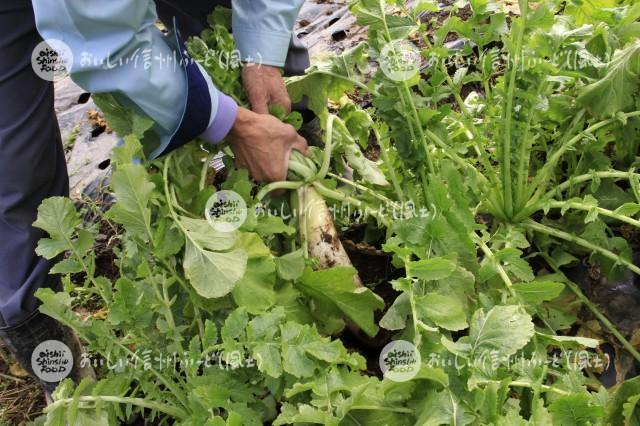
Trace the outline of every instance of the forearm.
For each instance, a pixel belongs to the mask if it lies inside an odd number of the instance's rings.
[[[70,71],[72,79],[83,88],[94,93],[110,92],[124,105],[149,116],[157,125],[153,128],[160,137],[161,144],[154,152],[154,156],[163,153],[167,147],[173,148],[208,131],[213,143],[225,136],[235,118],[236,105],[217,90],[205,72],[196,64],[181,60],[181,53],[175,35],[164,36],[155,25],[157,18],[152,0],[108,0],[33,0],[38,29],[43,37],[63,40],[71,49],[75,57]],[[208,129],[215,124],[216,129]]]
[[[83,88],[94,93],[111,92],[121,101],[136,107],[149,116],[167,133],[176,129],[180,119],[178,112],[186,94],[184,70],[158,66],[160,59],[173,57],[173,51],[160,31],[153,25],[155,21],[155,10],[151,0],[111,0],[107,2],[95,0],[33,0],[36,22],[39,31],[45,40],[50,38],[63,40],[71,49],[75,57],[70,71],[72,79]]]

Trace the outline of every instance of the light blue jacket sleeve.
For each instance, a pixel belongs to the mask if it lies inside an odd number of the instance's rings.
[[[186,82],[183,69],[159,65],[160,58],[173,58],[173,52],[160,31],[154,25],[156,18],[154,3],[150,0],[33,0],[34,8],[38,30],[45,40],[50,38],[62,40],[71,48],[74,58],[70,71],[74,81],[86,90],[98,93],[111,92],[137,106],[167,132],[175,131],[181,118],[178,111],[186,98]],[[144,64],[151,60],[151,67]]]
[[[233,11],[232,20],[233,33],[236,45],[244,60],[258,64],[272,65],[280,67],[284,66],[294,24],[304,0],[232,0]]]
[[[224,137],[232,125],[238,107],[228,97],[217,90],[204,70],[196,62],[187,67],[180,63],[184,48],[175,35],[164,35],[155,25],[157,18],[154,1],[147,0],[33,0],[37,28],[44,39],[58,39],[67,44],[73,54],[70,75],[75,82],[86,90],[96,93],[110,92],[125,106],[137,109],[150,117],[156,123],[155,130],[162,140],[152,156],[160,155],[169,145],[179,146],[184,139],[197,137],[214,124],[216,137]]]

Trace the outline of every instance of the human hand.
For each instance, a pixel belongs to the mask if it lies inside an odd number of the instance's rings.
[[[307,155],[307,141],[297,133],[293,126],[283,123],[273,116],[266,114],[258,114],[241,107],[231,130],[227,136],[231,148],[234,153],[237,166],[247,168],[254,179],[259,182],[272,182],[286,179],[290,152],[293,148]]]
[[[261,114],[269,114],[269,105],[277,104],[283,107],[287,113],[291,112],[291,101],[288,94],[279,68],[267,65],[246,64],[242,70],[242,76],[243,84],[248,96],[252,111]]]

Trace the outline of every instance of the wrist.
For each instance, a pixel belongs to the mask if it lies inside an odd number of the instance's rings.
[[[202,139],[210,143],[215,144],[221,142],[230,132],[233,126],[236,121],[239,110],[240,109],[234,100],[230,97],[221,92],[218,92],[218,104],[216,114],[208,128],[200,135]]]
[[[251,120],[251,116],[253,113],[249,110],[243,107],[239,107],[234,121],[229,132],[229,136],[232,138],[237,137],[241,135],[249,124]]]

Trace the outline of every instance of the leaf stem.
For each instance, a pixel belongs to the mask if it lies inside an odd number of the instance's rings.
[[[594,244],[584,239],[560,230],[535,222],[531,220],[522,221],[522,225],[526,228],[548,235],[562,239],[599,253],[607,258],[625,266],[640,276],[640,269],[635,264],[608,250]]]
[[[572,177],[570,179],[559,184],[542,196],[540,200],[546,200],[552,198],[573,185],[590,181],[596,178],[611,178],[615,180],[623,179],[627,179],[633,176],[640,178],[640,174],[620,171],[612,170],[610,171],[602,171],[589,173]]]
[[[484,184],[490,184],[486,177],[479,172],[478,169],[454,152],[439,136],[427,129],[426,133],[433,142],[444,151],[447,156],[457,164],[460,168],[467,169],[473,172],[474,176]],[[506,218],[506,216],[501,205],[489,196],[486,200],[487,203],[492,210],[494,215]]]
[[[307,226],[307,203],[305,195],[306,191],[304,185],[292,192],[290,199],[292,205],[295,205],[298,211],[298,226],[300,233],[300,241],[304,259],[308,259],[309,257],[308,237]]]
[[[395,208],[401,208],[397,203],[374,190],[338,175],[330,172],[326,175],[354,188],[371,196],[381,201],[391,205]]]
[[[425,152],[425,156],[427,163],[429,173],[434,173],[435,171],[434,165],[429,151],[429,146],[423,129],[418,115],[417,108],[414,102],[413,97],[410,90],[407,82],[403,81],[402,87],[407,98],[411,113],[416,126],[418,130],[418,135],[422,146]]]
[[[611,210],[606,209],[599,207],[590,206],[582,204],[577,202],[567,201],[558,201],[554,202],[550,202],[548,205],[552,208],[569,208],[578,210],[587,211],[595,210],[598,214],[612,218],[639,228],[640,228],[640,221],[627,216],[622,215]]]
[[[336,117],[332,114],[328,114],[326,122],[325,139],[324,143],[325,143],[323,155],[323,161],[321,166],[314,180],[319,180],[324,179],[329,169],[331,157],[333,149],[333,124]]]
[[[199,184],[199,190],[202,191],[205,187],[208,170],[210,168],[210,164],[214,156],[214,154],[208,154],[205,159],[202,167],[200,179]]]
[[[355,405],[350,408],[350,410],[360,410],[381,411],[385,411],[401,413],[413,414],[416,412],[412,409],[401,407],[390,407],[379,405],[381,406],[367,405]]]
[[[395,191],[401,203],[404,201],[404,193],[401,187],[393,166],[391,163],[388,152],[389,148],[390,148],[386,140],[383,142],[378,130],[374,124],[373,128],[373,132],[377,142],[380,147],[380,154],[386,166]]]
[[[311,183],[315,188],[319,194],[326,198],[350,204],[360,209],[364,204],[363,202],[355,198],[349,196],[341,192],[336,190],[330,189],[320,183],[318,181]],[[378,221],[387,227],[391,226],[389,220],[382,215],[376,210],[372,210],[371,213]]]
[[[480,144],[484,141],[476,127],[473,124],[473,118],[461,97],[459,92],[459,88],[455,86],[452,79],[442,61],[438,61],[440,72],[445,76],[447,83],[452,89],[452,93],[464,118],[469,122],[467,123],[460,122],[464,125],[464,129],[470,131],[473,137],[472,142],[481,163],[489,176],[489,180],[494,184],[498,184],[498,180],[494,168],[491,164],[484,148]],[[426,35],[422,38],[428,48],[433,50],[433,46],[429,40],[429,37]]]
[[[534,115],[531,111],[527,114],[526,127],[521,139],[519,152],[517,160],[516,171],[515,206],[515,211],[522,209],[528,199],[526,196],[532,146],[534,138],[531,135],[531,123]],[[542,87],[546,84],[542,83],[539,84],[535,93],[536,99],[542,90]]]
[[[177,419],[183,420],[187,420],[187,413],[182,409],[165,404],[141,398],[127,397],[104,395],[99,395],[97,396],[81,396],[74,398],[68,398],[57,400],[44,409],[46,413],[51,412],[63,406],[67,406],[78,402],[83,403],[96,403],[105,402],[121,404],[129,404],[161,412],[169,415]]]
[[[560,269],[551,257],[545,253],[541,253],[542,256],[553,270],[565,278],[564,282],[575,294],[580,300],[609,331],[634,358],[640,363],[640,354],[609,320],[585,294],[581,290],[578,285],[571,281]]]
[[[204,325],[202,321],[202,316],[199,309],[197,301],[197,296],[192,288],[177,272],[165,259],[159,259],[165,267],[172,275],[189,296],[191,300],[194,311],[195,320],[198,326],[200,336],[204,335]]]
[[[511,63],[506,99],[504,136],[501,162],[502,174],[502,181],[504,212],[509,219],[513,216],[513,194],[511,170],[511,148],[513,109],[513,102],[515,94],[517,71],[520,65],[520,61],[525,27],[526,25],[526,10],[521,15],[516,31],[515,42],[513,52],[515,57]]]
[[[419,329],[419,325],[421,322],[419,319],[416,306],[414,290],[413,286],[414,284],[411,278],[411,273],[410,269],[409,262],[405,261],[405,267],[407,279],[409,280],[408,291],[409,300],[411,311],[413,327],[414,331],[413,344],[419,347],[422,339],[422,335]]]
[[[417,127],[419,134],[420,142],[425,152],[425,156],[427,163],[429,173],[434,173],[435,169],[429,152],[429,147],[420,121],[416,106],[413,99],[410,89],[406,80],[402,80],[402,84],[398,90],[401,101],[406,96],[410,108],[408,108]],[[384,9],[384,2],[380,2],[379,7],[381,19],[384,27],[384,34],[387,42],[391,42],[392,38],[386,18],[386,12]],[[414,127],[411,123],[412,120],[409,120],[410,127]],[[404,99],[402,102],[406,105]]]
[[[174,343],[181,354],[183,351],[182,343],[180,337],[175,331],[176,325],[171,307],[170,299],[169,299],[166,285],[167,281],[165,278],[161,284],[154,280],[153,273],[149,273],[149,279],[155,292],[158,300],[164,307],[163,312],[168,328],[172,331]],[[162,291],[160,291],[160,286],[162,287]]]
[[[499,262],[496,262],[496,268],[498,271],[498,273],[512,296],[517,298],[517,295],[513,288],[513,284],[507,273],[503,267]],[[493,259],[494,255],[492,251],[480,237],[479,237],[475,232],[471,233],[471,237],[481,249],[485,255],[489,259]]]
[[[412,124],[411,119],[408,122],[409,127],[408,128],[411,139],[412,145],[416,141],[416,137],[415,130]],[[398,96],[404,110],[408,109],[407,105],[402,93],[398,88]],[[419,185],[422,189],[424,196],[425,200],[425,204],[427,204],[429,195],[427,191],[427,185]],[[425,151],[425,156],[429,156],[429,152]],[[415,174],[416,178],[418,178],[420,174]]]
[[[565,396],[573,394],[569,391],[566,391],[553,386],[545,385],[540,383],[540,390],[546,392],[550,392]],[[508,386],[512,387],[529,388],[533,388],[534,385],[528,382],[522,381],[512,381],[508,383]],[[479,380],[474,383],[481,385],[485,385],[492,384],[501,385],[503,382],[496,380]]]
[[[258,202],[262,201],[267,194],[273,191],[280,189],[287,189],[294,190],[299,188],[306,184],[302,181],[292,182],[294,181],[279,181],[277,182],[273,182],[262,187],[255,197]]]
[[[583,138],[585,134],[594,132],[612,123],[619,121],[619,118],[613,118],[601,121],[592,125],[560,146],[557,151],[554,152],[537,174],[532,183],[531,188],[537,188],[536,192],[529,202],[528,204],[534,203],[540,198],[545,187],[541,184],[547,179],[547,176],[556,165],[564,152],[565,152]],[[640,116],[640,111],[636,111],[629,113],[622,113],[622,115],[628,118]]]

